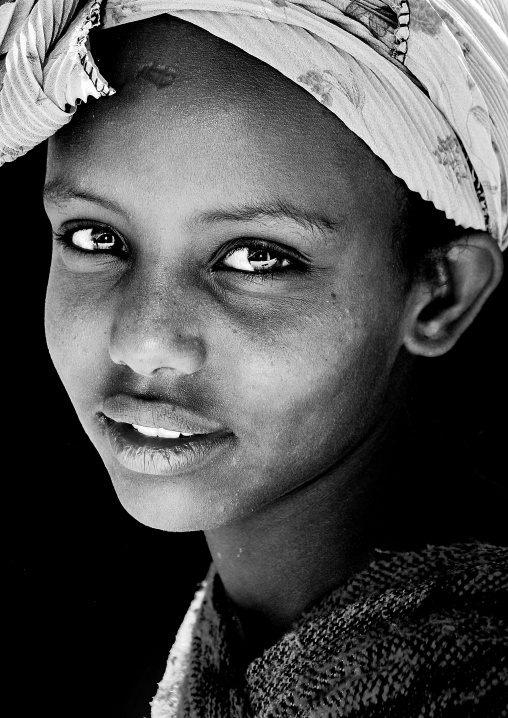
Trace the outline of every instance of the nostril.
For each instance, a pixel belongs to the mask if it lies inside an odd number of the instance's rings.
[[[110,332],[109,350],[112,361],[118,365],[127,365],[137,374],[147,377],[160,370],[166,370],[174,374],[191,374],[200,370],[206,360],[206,347],[191,299],[188,295],[179,297],[180,301],[175,301],[175,296],[169,294],[166,282],[164,291],[160,288],[158,280],[154,288],[153,278],[145,277],[129,286],[118,307]]]
[[[186,337],[180,332],[176,333],[162,332],[156,336],[151,336],[147,332],[141,339],[130,332],[116,332],[110,344],[110,356],[113,362],[120,366],[127,366],[137,374],[146,377],[152,376],[156,372],[167,371],[173,374],[181,374],[186,375],[195,373],[200,370],[206,361],[206,349],[203,341],[197,337]]]

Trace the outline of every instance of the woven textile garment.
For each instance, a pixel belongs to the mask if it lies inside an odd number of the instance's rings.
[[[290,632],[246,667],[242,662],[240,643],[230,607],[219,577],[213,567],[190,608],[170,654],[167,669],[152,705],[152,718],[431,718],[501,718],[508,715],[508,549],[474,543],[428,548],[421,552],[379,552],[370,566],[318,602],[301,617]]]
[[[77,105],[91,96],[99,99],[115,92],[95,66],[87,40],[90,28],[105,29],[167,13],[196,25],[265,62],[313,95],[369,146],[407,186],[465,228],[487,229],[503,249],[508,243],[508,0],[90,0],[83,6],[82,0],[18,0],[0,5],[0,162],[11,161],[54,133],[71,119]]]

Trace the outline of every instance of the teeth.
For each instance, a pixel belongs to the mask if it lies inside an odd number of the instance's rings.
[[[157,428],[147,427],[139,425],[133,424],[133,426],[136,430],[145,435],[149,436],[156,437],[158,433],[158,429]]]
[[[182,436],[192,436],[192,433],[187,433],[175,431],[172,431],[161,428],[148,427],[140,425],[133,424],[134,428],[141,433],[147,436],[155,437],[176,439]]]
[[[162,428],[159,428],[155,431],[157,431],[157,436],[161,438],[168,438],[175,439],[180,437],[180,432],[174,431],[166,430]]]

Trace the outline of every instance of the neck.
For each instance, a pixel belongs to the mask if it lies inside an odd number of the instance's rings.
[[[394,450],[395,437],[401,438],[393,423],[373,433],[339,467],[295,490],[265,508],[238,521],[205,533],[209,548],[226,591],[236,610],[241,626],[242,641],[248,659],[252,659],[279,638],[309,605],[366,566],[372,558],[373,551],[382,541],[377,527],[386,523],[378,519],[383,478],[393,473],[393,457],[399,453]]]

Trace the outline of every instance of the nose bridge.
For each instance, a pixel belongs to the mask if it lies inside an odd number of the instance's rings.
[[[159,370],[166,369],[179,374],[192,374],[199,370],[205,361],[206,351],[204,340],[200,333],[196,302],[190,286],[179,282],[165,272],[146,271],[134,274],[124,283],[111,329],[110,344],[110,356],[115,363],[128,365],[136,373],[148,376]]]

